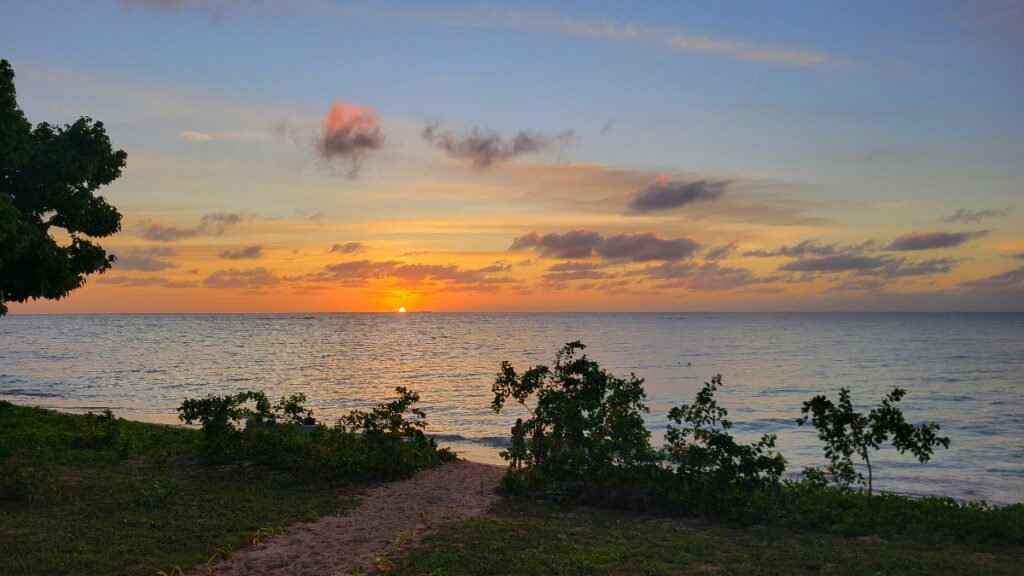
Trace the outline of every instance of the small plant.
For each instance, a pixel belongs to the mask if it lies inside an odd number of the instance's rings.
[[[819,395],[802,404],[802,417],[796,420],[797,424],[803,426],[809,421],[818,431],[818,437],[825,443],[824,452],[830,463],[823,474],[812,469],[805,472],[809,480],[821,482],[828,476],[842,489],[848,489],[854,482],[865,486],[865,477],[854,468],[853,456],[858,456],[864,461],[868,474],[866,481],[868,496],[873,493],[873,476],[870,453],[879,450],[887,440],[902,454],[909,451],[922,463],[928,462],[938,446],[949,448],[950,439],[936,434],[940,427],[937,423],[926,423],[915,425],[906,422],[901,410],[895,406],[907,393],[904,389],[896,388],[886,396],[879,405],[866,415],[854,410],[849,389],[844,387],[840,390],[838,406],[824,395]]]
[[[423,430],[427,425],[425,412],[413,406],[420,400],[419,394],[402,386],[394,388],[398,398],[392,401],[380,404],[369,411],[354,410],[338,420],[337,427],[345,432],[360,433],[368,437],[397,436],[424,440]],[[407,414],[414,416],[414,419],[408,419]]]
[[[737,443],[729,432],[733,422],[727,419],[728,411],[714,400],[715,391],[722,385],[722,374],[713,377],[698,393],[693,404],[686,404],[670,409],[668,416],[672,423],[667,427],[664,457],[672,466],[677,476],[690,483],[720,490],[728,486],[755,487],[777,482],[785,467],[785,459],[774,450],[776,436],[765,433],[757,443],[746,445]]]
[[[261,391],[246,391],[231,395],[219,396],[211,394],[203,398],[186,399],[178,409],[179,419],[189,424],[199,422],[202,430],[208,438],[222,437],[238,430],[234,424],[244,418],[257,423],[275,424],[279,422],[290,424],[301,424],[311,419],[312,411],[305,408],[304,403],[308,400],[304,394],[294,394],[288,397],[282,397],[278,403],[272,405],[266,394]]]

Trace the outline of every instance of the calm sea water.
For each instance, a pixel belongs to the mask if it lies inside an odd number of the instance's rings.
[[[472,458],[493,461],[518,413],[493,414],[489,408],[491,384],[501,361],[509,359],[519,368],[551,361],[556,350],[567,341],[582,339],[590,356],[615,373],[645,377],[650,409],[649,424],[658,443],[669,407],[691,399],[704,381],[721,372],[726,384],[718,400],[730,409],[738,437],[751,438],[766,432],[774,432],[792,473],[824,460],[813,430],[794,425],[802,400],[848,386],[859,405],[873,404],[895,385],[909,389],[903,408],[910,421],[935,420],[953,442],[925,466],[890,450],[877,455],[876,488],[903,493],[941,495],[1000,503],[1024,501],[1024,314],[679,314],[573,314],[85,315],[11,316],[0,319],[0,399],[78,412],[108,407],[124,417],[155,422],[176,423],[175,409],[185,397],[259,388],[274,396],[304,391],[318,417],[325,419],[386,399],[395,385],[405,385],[421,393],[432,433]]]

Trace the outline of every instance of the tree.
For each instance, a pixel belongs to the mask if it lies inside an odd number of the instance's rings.
[[[69,125],[59,126],[42,123],[33,128],[17,104],[13,70],[7,60],[0,60],[0,317],[7,312],[6,302],[21,302],[37,298],[60,299],[83,285],[87,275],[102,272],[110,268],[115,258],[89,239],[106,237],[120,231],[121,214],[94,191],[120,177],[127,155],[123,150],[113,150],[102,123],[84,117]]]
[[[882,403],[867,415],[854,411],[849,389],[844,387],[840,390],[838,406],[824,395],[819,395],[804,403],[802,407],[803,417],[797,419],[797,424],[802,426],[809,421],[818,430],[818,436],[825,444],[824,451],[830,463],[826,471],[840,487],[845,488],[856,482],[864,485],[864,476],[854,469],[853,456],[858,455],[865,462],[868,472],[867,483],[868,495],[872,494],[873,476],[869,452],[878,450],[888,440],[901,454],[909,451],[922,463],[926,463],[939,445],[948,448],[950,440],[935,433],[941,428],[936,422],[914,425],[907,423],[901,410],[894,405],[907,393],[904,389],[896,388],[883,399]],[[809,477],[820,477],[820,472],[812,469],[807,472]]]
[[[540,364],[519,375],[508,361],[504,361],[492,389],[494,396],[492,409],[499,414],[509,399],[517,401],[531,413],[531,418],[517,425],[519,440],[530,442],[524,455],[514,449],[504,454],[509,461],[524,458],[528,473],[551,479],[602,479],[620,470],[656,462],[657,454],[650,448],[649,435],[642,417],[648,410],[644,403],[643,380],[632,375],[627,379],[615,377],[585,355],[576,355],[586,347],[576,340],[567,344],[557,353],[553,369]]]

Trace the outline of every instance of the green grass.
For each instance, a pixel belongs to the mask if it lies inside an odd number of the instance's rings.
[[[754,526],[741,527],[692,521],[671,520],[586,508],[560,508],[553,505],[526,501],[506,501],[488,515],[446,529],[426,539],[423,545],[401,561],[394,575],[591,575],[602,574],[645,575],[694,574],[785,575],[821,574],[836,575],[1019,575],[1024,564],[1024,549],[1018,547],[956,544],[939,539],[901,537],[897,538],[856,537]]]
[[[264,527],[274,530],[289,524],[341,511],[354,504],[343,498],[338,485],[245,465],[213,467],[198,465],[201,437],[198,431],[127,421],[63,414],[0,402],[0,574],[6,576],[62,574],[149,574],[202,564],[219,550],[229,551],[252,544],[253,536]]]

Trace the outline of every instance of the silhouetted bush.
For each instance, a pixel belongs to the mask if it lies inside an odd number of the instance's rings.
[[[426,425],[425,414],[414,406],[420,396],[400,386],[397,400],[380,404],[368,412],[356,410],[341,418],[335,427],[327,427],[312,420],[312,411],[303,407],[307,397],[301,394],[289,396],[272,406],[263,392],[249,391],[227,396],[210,395],[204,398],[186,400],[179,409],[179,417],[187,423],[200,422],[204,435],[203,455],[208,463],[251,462],[270,468],[342,480],[365,479],[390,479],[409,476],[416,471],[454,459],[454,454],[446,449],[439,449],[422,433]]]

